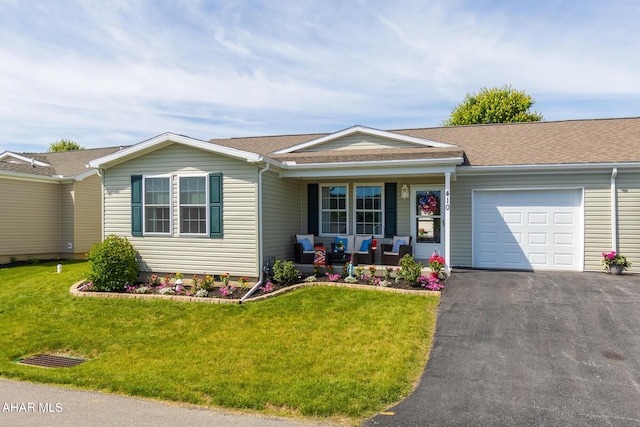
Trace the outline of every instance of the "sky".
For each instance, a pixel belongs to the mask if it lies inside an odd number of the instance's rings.
[[[466,95],[482,89],[508,85],[535,98],[534,110],[542,113],[545,121],[640,116],[640,2],[633,0],[510,0],[199,0],[0,0],[0,152],[45,152],[53,142],[68,138],[86,148],[132,145],[168,131],[204,140],[229,137],[334,132],[356,125],[388,130],[439,126]]]

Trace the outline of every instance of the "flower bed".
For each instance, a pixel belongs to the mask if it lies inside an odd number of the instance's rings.
[[[290,261],[277,263],[273,280],[267,281],[249,297],[255,298],[304,284],[321,284],[325,283],[351,285],[355,287],[370,287],[417,291],[441,291],[448,276],[442,270],[445,264],[444,258],[434,255],[429,260],[430,273],[422,274],[422,264],[415,262],[409,254],[401,260],[401,267],[387,267],[380,273],[377,266],[356,266],[346,265],[337,273],[332,266],[323,267],[315,266],[312,274],[305,275],[296,270]],[[79,282],[72,291],[76,295],[84,293],[128,295],[132,297],[150,295],[169,297],[185,297],[191,300],[242,300],[257,282],[251,283],[247,277],[242,277],[232,280],[228,272],[218,276],[210,275],[199,276],[195,275],[189,280],[183,280],[183,274],[177,273],[161,277],[153,273],[143,282],[125,286],[122,292],[98,292],[91,282]]]

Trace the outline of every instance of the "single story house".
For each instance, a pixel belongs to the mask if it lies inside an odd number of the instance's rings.
[[[0,265],[16,260],[73,259],[83,258],[94,243],[101,241],[103,234],[101,228],[101,180],[97,175],[97,170],[86,169],[86,164],[91,160],[115,152],[120,148],[105,148],[74,151],[32,154],[7,152],[0,153]]]
[[[138,251],[145,271],[222,274],[259,277],[266,257],[293,260],[294,234],[308,234],[327,247],[341,234],[373,235],[380,242],[390,242],[393,236],[410,236],[414,257],[424,261],[435,251],[444,256],[449,266],[504,269],[581,271],[601,269],[602,251],[617,250],[634,262],[633,272],[640,268],[640,118],[622,118],[407,129],[386,131],[356,125],[333,133],[199,140],[169,132],[90,161],[89,167],[98,171],[102,181],[102,233],[128,237]]]

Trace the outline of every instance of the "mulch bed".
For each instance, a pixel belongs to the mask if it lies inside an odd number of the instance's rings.
[[[192,297],[198,300],[225,300],[236,301],[242,299],[256,283],[250,283],[245,287],[235,287],[232,293],[227,295],[223,295],[218,288],[209,292],[208,296],[204,297],[196,297],[192,295],[186,295],[184,292],[176,295],[164,294],[168,297],[180,296],[185,297]],[[157,286],[151,287],[150,292],[144,294],[140,294],[132,292],[97,292],[83,289],[83,283],[75,285],[77,290],[72,289],[72,293],[81,294],[115,294],[124,297],[128,296],[135,297],[143,297],[143,295],[161,295],[159,291],[161,287]],[[293,289],[304,283],[304,279],[299,283],[285,286],[274,283],[270,292],[266,293],[259,289],[252,294],[250,299],[263,296],[266,297],[273,294],[278,294],[290,288]],[[389,279],[390,285],[384,288],[412,291],[423,291],[426,293],[433,292],[421,286],[412,286],[402,281],[396,283],[394,279]],[[316,278],[318,279],[314,283],[322,283],[348,286],[343,278],[335,282],[330,282],[326,276]],[[352,284],[359,287],[383,288],[379,286],[375,286],[361,280]]]

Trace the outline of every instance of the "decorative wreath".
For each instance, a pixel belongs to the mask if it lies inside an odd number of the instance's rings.
[[[438,212],[438,199],[432,195],[428,195],[424,194],[426,195],[422,195],[419,201],[419,207],[421,211],[425,214],[433,214]]]

